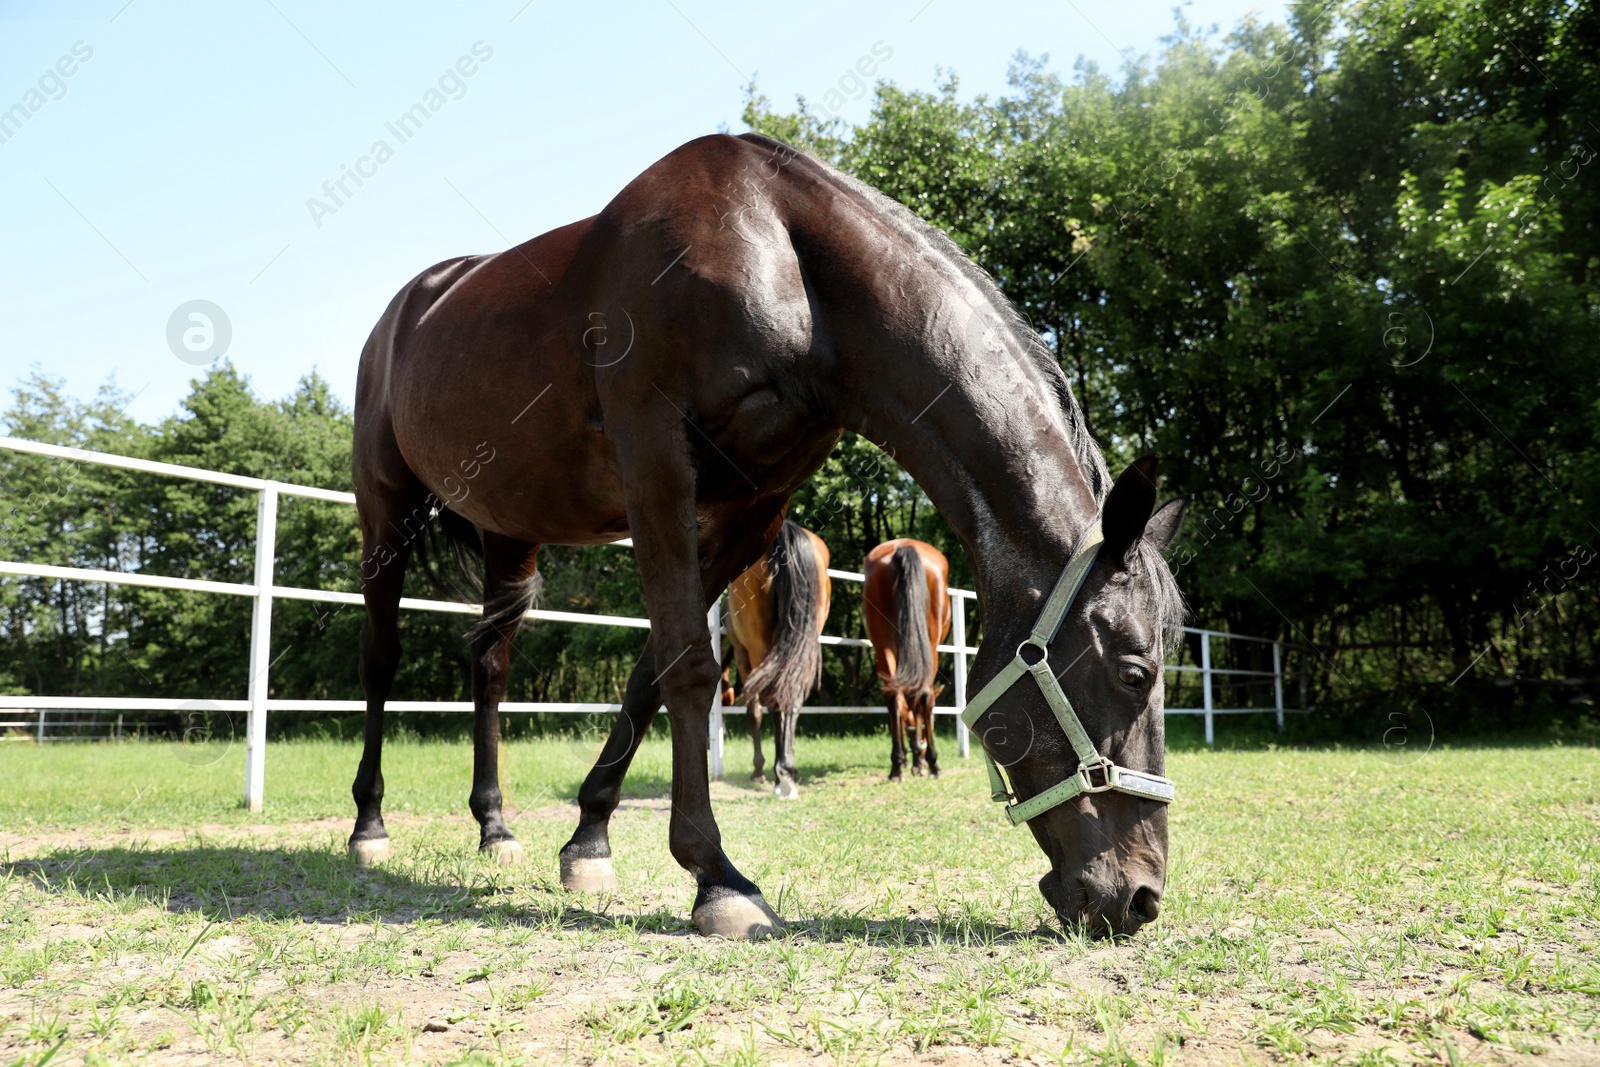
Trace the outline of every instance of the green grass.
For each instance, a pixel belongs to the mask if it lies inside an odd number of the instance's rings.
[[[242,746],[204,756],[158,743],[0,747],[0,1063],[114,1063],[153,1060],[325,1063],[453,1062],[892,1063],[926,1056],[955,1063],[1597,1062],[1600,1000],[1600,798],[1593,747],[1446,748],[1396,759],[1381,750],[1175,751],[1168,766],[1181,791],[1172,813],[1173,858],[1162,919],[1126,945],[1091,944],[1059,934],[1034,886],[1046,863],[1026,831],[1004,829],[977,762],[946,757],[946,777],[888,785],[885,738],[801,738],[802,799],[784,804],[747,782],[747,741],[730,738],[730,779],[715,790],[727,850],[792,924],[786,938],[753,946],[702,939],[687,922],[692,885],[667,852],[669,745],[653,738],[643,748],[612,831],[622,891],[600,899],[567,895],[555,885],[555,853],[574,825],[573,794],[598,744],[540,738],[507,745],[502,778],[530,864],[500,869],[475,857],[476,830],[465,810],[471,754],[466,744],[397,742],[385,754],[394,860],[376,872],[354,872],[343,859],[356,745],[289,741],[269,748],[265,814],[241,811]]]

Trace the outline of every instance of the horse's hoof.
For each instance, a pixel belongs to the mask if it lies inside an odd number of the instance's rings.
[[[901,783],[903,780],[903,775],[899,772],[894,772],[889,775],[887,780],[892,783]]]
[[[799,793],[798,786],[794,780],[787,777],[780,777],[774,789],[774,795],[780,799],[789,800],[798,799]]]
[[[358,867],[370,867],[390,857],[392,850],[390,840],[386,837],[349,842],[348,854]]]
[[[489,858],[502,865],[512,866],[521,864],[525,859],[525,852],[519,842],[514,839],[505,839],[488,843],[480,847],[480,855]]]
[[[566,890],[578,892],[601,892],[618,890],[619,884],[610,857],[592,858],[576,857],[563,854],[560,858],[560,880]]]
[[[693,921],[704,936],[738,940],[758,940],[782,934],[785,925],[758,892],[753,896],[728,892],[711,898],[698,905],[692,912]]]

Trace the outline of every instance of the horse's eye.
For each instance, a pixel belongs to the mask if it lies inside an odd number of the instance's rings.
[[[1131,665],[1123,665],[1119,670],[1119,678],[1123,683],[1131,688],[1142,688],[1146,679],[1146,673],[1138,667]]]

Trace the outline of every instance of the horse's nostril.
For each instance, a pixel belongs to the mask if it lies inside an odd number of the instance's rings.
[[[1134,893],[1129,905],[1129,916],[1141,925],[1154,922],[1160,914],[1160,891],[1150,886],[1140,886]]]

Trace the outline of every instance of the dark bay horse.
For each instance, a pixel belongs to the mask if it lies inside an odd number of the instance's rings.
[[[383,710],[401,653],[397,622],[403,573],[425,528],[482,555],[484,618],[471,634],[475,753],[470,803],[485,851],[514,852],[497,782],[498,704],[509,674],[512,638],[536,589],[539,544],[594,545],[631,535],[652,628],[610,737],[580,790],[578,827],[561,853],[564,885],[577,888],[615,884],[607,829],[631,758],[660,706],[667,707],[674,750],[669,849],[697,883],[692,918],[705,934],[754,938],[782,923],[724,852],[708,794],[708,713],[721,674],[706,622],[710,604],[778,536],[789,497],[851,429],[885,449],[903,465],[953,527],[975,566],[985,638],[972,673],[978,685],[1010,663],[1084,532],[1098,521],[1105,534],[1086,582],[1047,650],[1093,744],[1117,763],[1159,774],[1165,763],[1160,669],[1164,631],[1180,621],[1182,603],[1159,551],[1176,535],[1184,502],[1155,511],[1154,459],[1139,460],[1113,483],[1057,361],[996,287],[946,236],[872,189],[767,137],[714,135],[685,144],[648,168],[598,213],[503,252],[448,260],[424,271],[395,296],[365,346],[358,375],[353,470],[363,540],[365,747],[352,791],[358,812],[350,848],[359,857],[381,855],[388,843],[381,814]],[[1127,934],[1155,917],[1167,862],[1166,806],[1121,792],[1102,792],[1052,807],[1027,821],[1050,866],[1040,888],[1064,923]],[[1043,794],[1077,766],[1071,739],[1038,687],[1013,686],[986,710],[975,729],[1020,798]]]
[[[867,555],[864,568],[863,617],[874,650],[875,670],[883,689],[891,725],[891,781],[901,781],[909,746],[913,775],[939,774],[934,735],[934,703],[942,687],[936,687],[937,647],[948,636],[951,625],[951,607],[948,592],[949,561],[936,547],[921,541],[902,538],[881,543]]]
[[[753,779],[764,780],[761,732],[764,706],[774,711],[776,796],[793,800],[799,795],[794,764],[795,728],[801,705],[821,678],[821,636],[831,603],[830,554],[821,537],[787,519],[768,552],[729,586],[728,632],[744,693],[754,750]]]

